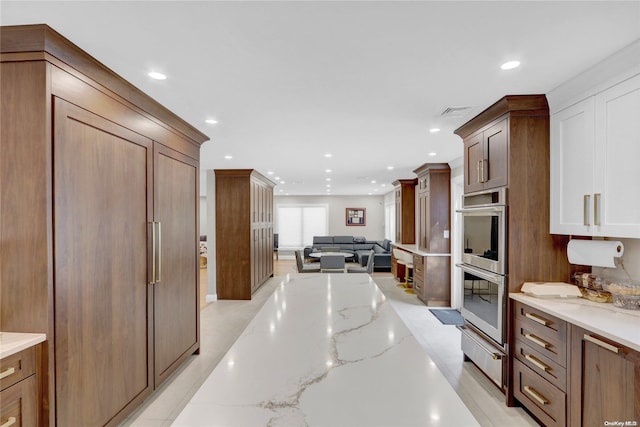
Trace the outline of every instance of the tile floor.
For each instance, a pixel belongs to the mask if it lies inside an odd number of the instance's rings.
[[[520,408],[509,408],[504,405],[504,395],[469,362],[463,362],[463,356],[460,350],[460,334],[454,326],[442,325],[415,296],[404,293],[396,284],[390,273],[374,273],[374,279],[400,317],[435,363],[477,420],[483,426],[537,426],[536,422]],[[234,342],[281,281],[276,276],[261,287],[250,301],[216,301],[205,306],[201,312],[201,354],[193,357],[155,392],[151,397],[126,420],[120,425],[124,426],[159,427],[170,426]],[[288,260],[277,261],[276,274],[283,275],[289,272],[294,273],[294,264]]]

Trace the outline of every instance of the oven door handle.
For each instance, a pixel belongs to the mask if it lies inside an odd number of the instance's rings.
[[[473,274],[474,275],[486,280],[502,285],[504,277],[500,275],[492,274],[491,273],[466,264],[457,263],[456,266]]]

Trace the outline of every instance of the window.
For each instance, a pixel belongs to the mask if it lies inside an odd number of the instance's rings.
[[[396,217],[395,202],[385,203],[385,238],[395,242],[395,228],[396,222],[395,215]]]
[[[327,235],[327,215],[328,209],[326,205],[279,205],[277,222],[279,237],[279,247],[282,249],[299,249],[312,244],[314,236],[322,236]]]

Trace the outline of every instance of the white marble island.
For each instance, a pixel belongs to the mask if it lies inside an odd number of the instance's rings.
[[[394,311],[369,275],[363,274],[306,274],[292,276],[278,287],[175,421],[174,426],[473,426],[479,425],[455,392]]]

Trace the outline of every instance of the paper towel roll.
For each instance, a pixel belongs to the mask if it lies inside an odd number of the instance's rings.
[[[624,252],[624,245],[619,241],[591,240],[570,240],[567,246],[567,253],[570,264],[588,265],[602,267],[615,267],[614,258],[622,256]]]

